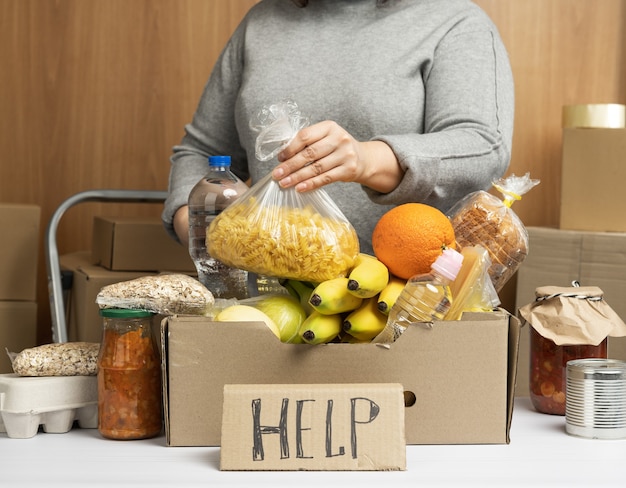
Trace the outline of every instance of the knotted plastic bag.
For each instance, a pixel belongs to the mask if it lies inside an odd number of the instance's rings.
[[[542,336],[553,341],[556,345],[598,345],[608,336],[619,337],[626,336],[626,325],[604,299],[602,290],[596,286],[582,287],[567,287],[545,286],[537,288],[535,292],[536,300],[519,309],[520,316],[527,322]]]
[[[215,218],[207,230],[207,250],[212,257],[228,265],[261,275],[315,282],[319,282],[346,275],[353,265],[359,250],[358,238],[352,225],[323,188],[301,193],[292,188],[283,188],[268,174],[254,185],[243,195]],[[298,131],[308,123],[294,102],[286,101],[264,108],[250,124],[259,131],[256,143],[256,155],[258,159],[265,161],[275,157],[293,138]]]
[[[485,191],[473,192],[455,204],[448,213],[453,226],[457,245],[459,249],[469,246],[479,245],[487,249],[491,262],[489,274],[496,291],[500,291],[509,279],[513,276],[528,253],[528,233],[522,222],[511,208],[512,203],[518,200],[533,187],[538,184],[540,180],[531,180],[528,173],[521,177],[513,176],[495,181],[492,186],[503,194],[503,200]]]

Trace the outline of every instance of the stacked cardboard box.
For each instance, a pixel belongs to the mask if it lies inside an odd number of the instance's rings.
[[[99,342],[101,338],[102,322],[96,302],[96,296],[104,286],[162,272],[181,272],[192,275],[195,268],[186,248],[178,244],[168,236],[160,219],[140,217],[104,217],[96,216],[93,223],[92,249],[60,256],[61,269],[73,275],[69,302],[66,306],[66,324],[69,341],[78,341]]]
[[[93,225],[92,252],[92,263],[113,271],[153,271],[164,270],[188,272],[195,272],[195,267],[187,249],[174,241],[167,233],[160,219],[139,217],[95,217]]]
[[[621,232],[626,232],[626,198],[624,198],[624,182],[626,178],[626,129],[618,128],[565,128],[563,132],[561,203],[560,212],[560,228],[569,230]]]
[[[578,281],[581,286],[598,286],[604,293],[604,298],[622,319],[626,321],[626,247],[626,233],[577,231],[535,227],[529,227],[529,253],[517,274],[516,310],[535,300],[535,288],[548,285],[567,287],[572,286],[572,281]],[[528,395],[529,343],[529,328],[524,326],[521,337],[518,382],[516,392],[520,397]],[[626,338],[609,338],[609,357],[626,360]]]
[[[0,373],[8,373],[12,371],[10,360],[4,351],[17,352],[36,345],[36,322],[37,316],[36,289],[40,219],[40,209],[37,205],[17,204],[0,204],[0,227],[5,235],[0,242],[0,351]]]

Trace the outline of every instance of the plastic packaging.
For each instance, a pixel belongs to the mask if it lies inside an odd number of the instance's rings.
[[[430,273],[417,275],[409,279],[403,290],[390,310],[386,326],[383,330],[372,342],[386,343],[395,341],[411,323],[422,322],[430,323],[435,320],[442,320],[449,310],[452,303],[452,295],[450,286],[460,271],[463,260],[462,254],[452,249],[445,249],[432,265]]]
[[[359,243],[355,230],[335,203],[324,190],[318,189],[301,193],[292,188],[282,188],[272,177],[271,173],[260,180],[243,196],[216,217],[211,224],[207,233],[207,250],[212,256],[230,266],[263,276],[317,282],[347,275],[359,252]],[[260,130],[256,145],[258,159],[265,160],[274,157],[281,148],[290,141],[305,121],[294,103],[284,102],[263,110],[256,121],[251,124]]]
[[[448,214],[454,228],[456,241],[459,249],[469,246],[480,245],[488,250],[491,261],[489,274],[496,291],[500,291],[509,279],[513,276],[528,253],[528,233],[522,222],[511,208],[514,201],[520,200],[525,193],[538,184],[540,180],[532,180],[527,172],[523,177],[513,176],[493,182],[493,187],[502,193],[503,200],[484,191],[473,192],[455,204],[450,210]]]
[[[99,343],[77,342],[46,344],[25,349],[18,353],[9,353],[14,373],[23,376],[76,376],[83,375],[88,376],[97,374],[97,359],[99,348]]]
[[[98,430],[106,438],[122,440],[150,438],[158,435],[162,428],[160,358],[151,324],[152,312],[123,309],[104,309],[99,312],[103,318],[103,336],[98,362]]]
[[[565,415],[566,405],[566,367],[568,361],[589,358],[607,358],[607,336],[626,336],[626,325],[604,300],[602,290],[596,287],[561,287],[547,286],[536,288],[536,301],[519,309],[520,316],[530,324],[530,366],[529,377],[530,399],[537,411],[548,414]]]
[[[97,376],[68,376],[22,377],[12,374],[0,374],[0,432],[5,432],[9,438],[23,439],[35,437],[41,425],[45,433],[65,433],[70,431],[76,420],[80,428],[97,428]]]
[[[460,320],[465,311],[482,312],[491,311],[501,303],[488,273],[491,263],[488,253],[484,247],[478,245],[463,248],[461,252],[463,259],[462,267],[450,287],[453,300],[451,306],[444,320]]]
[[[196,267],[199,281],[218,298],[244,298],[248,296],[247,282],[248,278],[246,271],[235,267],[231,267],[221,262],[207,252],[206,237],[208,228],[214,218],[246,192],[249,188],[230,169],[231,160],[230,156],[209,156],[209,171],[194,187],[190,193],[188,200],[189,222],[189,253]]]
[[[104,286],[96,296],[96,302],[100,308],[118,308],[144,310],[162,315],[184,314],[193,315],[209,315],[214,309],[215,299],[212,293],[196,279],[184,274],[163,274],[145,276]]]

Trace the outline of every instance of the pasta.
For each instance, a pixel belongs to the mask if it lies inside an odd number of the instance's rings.
[[[261,206],[253,197],[246,204],[235,205],[218,215],[207,229],[207,250],[211,256],[230,266],[269,276],[315,282],[319,282],[345,275],[352,266],[359,251],[358,239],[353,228],[349,223],[321,215],[310,206],[302,208],[286,206]]]

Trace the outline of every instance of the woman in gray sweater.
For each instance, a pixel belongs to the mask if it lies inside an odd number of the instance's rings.
[[[469,0],[263,0],[251,8],[226,45],[206,85],[195,114],[180,144],[173,148],[168,196],[162,217],[168,231],[183,243],[187,242],[188,223],[186,205],[190,190],[207,170],[207,156],[225,154],[232,157],[232,170],[241,178],[255,183],[270,171],[282,186],[304,191],[323,186],[356,229],[362,251],[371,253],[371,233],[380,216],[395,205],[420,201],[445,211],[469,192],[491,187],[491,182],[505,174],[510,160],[513,124],[514,88],[508,56],[497,29],[485,13]],[[293,99],[310,122],[275,159],[264,162],[255,159],[256,132],[250,126],[251,119],[263,107],[287,98]]]

